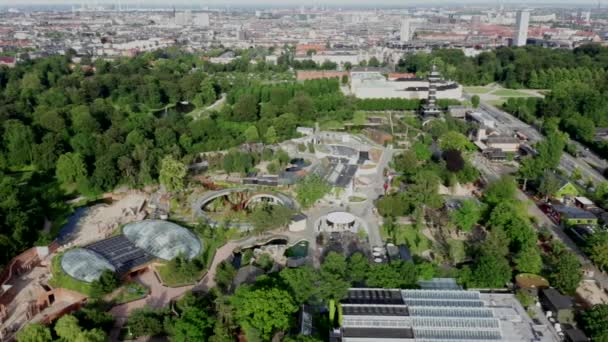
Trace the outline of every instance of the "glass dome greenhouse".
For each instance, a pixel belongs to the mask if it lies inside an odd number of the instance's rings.
[[[61,260],[61,267],[67,274],[76,279],[86,282],[92,282],[98,279],[105,270],[109,270],[115,272],[114,266],[102,256],[95,252],[84,248],[76,248],[65,252]]]
[[[171,222],[160,220],[146,220],[127,224],[123,229],[123,234],[134,244],[148,253],[158,258],[165,260],[170,260],[181,254],[186,258],[191,259],[198,255],[202,249],[201,241],[191,232],[185,228]]]

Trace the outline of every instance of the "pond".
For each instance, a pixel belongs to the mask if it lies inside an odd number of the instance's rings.
[[[302,258],[307,256],[308,252],[309,242],[304,240],[305,241],[301,241],[295,245],[287,249],[285,253],[285,256],[289,258]]]

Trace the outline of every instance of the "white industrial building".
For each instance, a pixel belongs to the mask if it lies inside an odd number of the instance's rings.
[[[351,90],[354,95],[359,98],[392,98],[415,99],[427,99],[429,95],[429,91],[430,83],[428,79],[414,78],[397,79],[389,81],[385,75],[379,71],[351,71]],[[449,81],[437,81],[436,99],[454,99],[458,100],[462,98],[462,86],[455,82]]]
[[[537,341],[550,342],[559,340],[557,336],[551,333],[547,327],[533,322],[513,294],[482,294],[477,291],[466,291],[459,287],[453,279],[434,279],[420,283],[422,289],[412,290],[373,288],[350,288],[347,297],[341,303],[342,314],[341,327],[332,332],[330,341],[352,342],[441,341]]]

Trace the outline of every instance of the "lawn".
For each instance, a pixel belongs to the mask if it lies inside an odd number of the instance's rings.
[[[65,273],[61,266],[61,258],[64,253],[60,253],[54,257],[52,261],[52,277],[49,281],[49,285],[55,288],[64,288],[78,292],[91,297],[92,289],[91,284],[81,281],[75,279]]]
[[[502,105],[506,102],[505,99],[501,99],[499,100],[492,100],[486,101],[486,103],[498,108],[502,107]]]
[[[530,95],[516,90],[510,89],[500,89],[491,93],[491,95],[499,96],[504,97],[530,97]]]
[[[472,86],[470,87],[464,87],[464,91],[471,94],[484,94],[488,93],[492,90],[491,88],[476,86]]]
[[[145,297],[149,294],[149,289],[138,283],[134,282],[130,282],[121,287],[118,294],[114,299],[115,304],[122,304],[137,300]]]
[[[199,280],[201,279],[207,270],[204,268],[197,273],[186,274],[179,272],[175,272],[170,267],[168,263],[155,267],[157,271],[160,277],[163,284],[169,287],[178,287],[195,284]]]
[[[381,227],[381,234],[384,239],[389,241],[397,245],[402,244],[407,245],[410,250],[413,254],[419,255],[423,252],[431,248],[431,241],[421,232],[417,230],[414,226],[410,225],[400,225],[396,227],[393,238],[386,230],[384,226]]]

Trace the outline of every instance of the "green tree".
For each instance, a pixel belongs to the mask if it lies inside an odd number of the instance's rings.
[[[364,281],[369,271],[370,266],[369,265],[369,261],[367,257],[359,252],[355,252],[348,260],[348,264],[347,275],[351,282],[360,283]]]
[[[59,337],[66,341],[71,341],[75,340],[77,336],[81,333],[82,329],[80,327],[78,323],[78,319],[72,315],[66,315],[60,318],[59,318],[55,325],[55,331]]]
[[[478,108],[480,103],[480,97],[478,95],[474,95],[471,97],[471,101],[473,108]]]
[[[314,204],[318,200],[324,197],[328,193],[330,192],[331,188],[325,181],[315,174],[312,174],[300,180],[296,185],[296,197],[298,201],[304,208],[308,208]]]
[[[8,153],[7,155],[7,159],[10,165],[19,166],[29,165],[33,160],[34,140],[34,136],[30,127],[25,125],[20,121],[16,120],[7,120],[4,124],[4,143]]]
[[[233,119],[236,121],[242,121],[249,122],[257,120],[258,108],[258,103],[257,99],[254,95],[250,94],[245,94],[238,99],[233,108]]]
[[[596,304],[590,309],[582,312],[581,317],[582,324],[586,332],[592,337],[593,341],[608,341],[608,304]]]
[[[588,254],[591,259],[600,269],[604,270],[608,269],[608,232],[599,232],[590,236],[587,242],[587,246],[586,250]]]
[[[539,193],[543,195],[546,199],[547,198],[555,194],[559,190],[560,186],[560,181],[554,173],[549,171],[546,171],[543,176],[539,188]]]
[[[539,274],[542,269],[542,259],[538,248],[534,247],[530,247],[520,251],[516,256],[514,260],[517,270],[522,273],[528,273]]]
[[[393,262],[386,264],[375,264],[370,267],[366,282],[367,286],[372,287],[395,288],[413,288],[417,287],[418,275],[416,265],[410,262]]]
[[[245,130],[244,134],[246,142],[253,143],[251,142],[255,142],[259,140],[259,136],[257,128],[255,126],[251,125]]]
[[[128,330],[136,337],[147,336],[154,336],[163,332],[163,313],[160,311],[156,311],[146,308],[142,309],[137,309],[132,312],[128,318],[127,325]]]
[[[181,342],[198,341],[207,341],[211,334],[216,320],[206,311],[197,307],[188,307],[180,314],[179,318],[174,321],[172,328],[171,341]]]
[[[517,188],[515,181],[510,177],[503,177],[500,179],[490,184],[486,190],[484,194],[484,201],[492,207],[504,201],[514,201]]]
[[[49,342],[53,341],[51,334],[51,332],[49,328],[41,324],[33,323],[34,324],[29,324],[24,328],[18,332],[16,337],[18,342]]]
[[[247,286],[240,286],[229,300],[235,309],[234,316],[237,322],[242,326],[248,326],[256,330],[264,340],[269,340],[275,332],[287,330],[290,326],[291,316],[299,309],[287,291],[275,288],[261,289],[252,289]]]
[[[79,153],[69,152],[60,156],[57,162],[56,170],[55,170],[57,179],[61,182],[65,184],[75,183],[81,180],[87,176],[86,166],[82,157]]]
[[[467,137],[460,133],[455,131],[450,131],[442,135],[440,139],[440,146],[443,151],[450,150],[456,150],[461,152],[465,150],[470,149],[471,145]]]
[[[570,295],[574,294],[578,285],[582,279],[582,272],[580,263],[577,258],[573,253],[566,250],[564,250],[554,256],[549,260],[553,270],[550,275],[549,279],[552,285],[554,286],[562,292]]]
[[[94,297],[100,297],[105,294],[109,293],[115,290],[120,284],[120,283],[115,273],[109,270],[107,270],[101,273],[99,278],[91,283],[91,288]]]
[[[460,229],[465,232],[470,232],[476,223],[480,220],[481,216],[481,208],[475,201],[471,200],[465,200],[457,210],[453,211],[450,215],[451,221]]]
[[[295,302],[298,305],[304,304],[310,301],[317,293],[317,283],[320,279],[316,271],[310,266],[306,265],[306,266],[295,268],[284,268],[279,274],[281,279],[285,283]]]
[[[270,126],[267,130],[264,136],[264,139],[267,144],[275,144],[277,141],[277,134],[275,128],[272,126]]]
[[[168,155],[162,159],[161,163],[161,167],[159,175],[159,180],[162,185],[170,192],[178,190],[182,190],[184,187],[184,180],[187,174],[187,167],[182,163],[176,160],[172,156]]]

